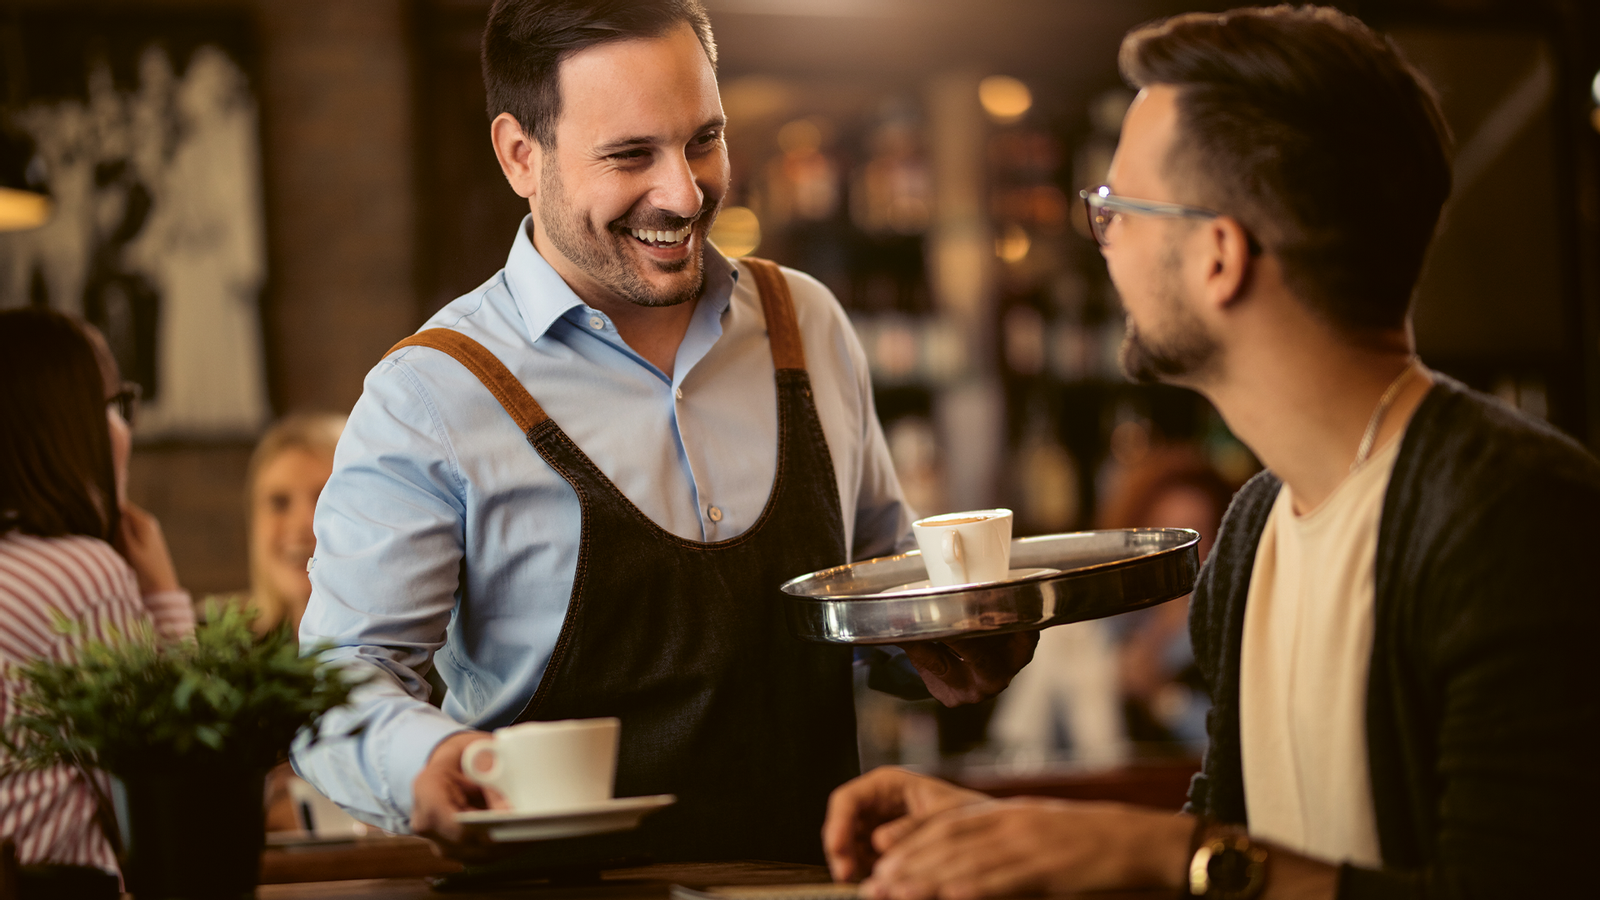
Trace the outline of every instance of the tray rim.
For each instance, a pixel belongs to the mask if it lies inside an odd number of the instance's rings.
[[[893,600],[1007,589],[1014,586],[1069,579],[1096,574],[1145,562],[1154,557],[1182,553],[1199,543],[1201,536],[1195,529],[1176,527],[1136,527],[1112,529],[1093,529],[1013,538],[1012,546],[1082,535],[1114,533],[1187,533],[1187,537],[1176,545],[1141,555],[1068,569],[1060,569],[1052,573],[1039,573],[1019,579],[933,587],[902,591],[874,591],[820,595],[802,592],[803,582],[822,582],[827,575],[876,563],[896,562],[923,555],[917,549],[829,567],[789,579],[779,587],[792,600],[824,603],[853,600]]]

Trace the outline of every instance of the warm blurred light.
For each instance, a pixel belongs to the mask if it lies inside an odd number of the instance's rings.
[[[1010,224],[1005,227],[1000,236],[996,238],[995,245],[996,255],[1008,263],[1017,263],[1025,259],[1031,248],[1031,240],[1025,229],[1015,224]]]
[[[49,219],[52,208],[52,201],[47,197],[31,191],[0,187],[0,231],[11,231],[28,229],[40,226]]]
[[[721,253],[728,257],[739,257],[746,256],[758,247],[761,239],[760,223],[755,213],[748,207],[727,207],[720,212],[711,229],[709,237]]]
[[[1597,106],[1591,113],[1591,123],[1597,132],[1600,132],[1600,106]]]
[[[818,151],[823,143],[823,132],[817,122],[810,118],[804,118],[789,122],[782,126],[777,133],[777,139],[780,149],[789,154],[802,154]]]
[[[728,119],[747,127],[754,122],[763,122],[789,113],[795,103],[794,88],[779,80],[762,76],[746,76],[731,80],[722,86],[720,91],[724,109]]]
[[[1027,85],[1010,76],[996,75],[984,78],[979,85],[979,99],[986,112],[999,123],[1006,124],[1018,121],[1032,106],[1032,97]]]

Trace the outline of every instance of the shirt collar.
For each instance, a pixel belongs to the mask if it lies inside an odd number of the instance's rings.
[[[528,214],[521,222],[504,270],[505,279],[513,300],[527,326],[529,341],[536,341],[547,333],[554,323],[576,309],[585,314],[591,311],[535,248],[531,240],[532,216]],[[740,271],[712,245],[708,245],[706,256],[706,277],[700,303],[711,308],[718,320],[728,308]]]

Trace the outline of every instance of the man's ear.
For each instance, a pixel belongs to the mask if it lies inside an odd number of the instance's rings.
[[[1207,270],[1204,275],[1204,298],[1216,309],[1230,305],[1246,293],[1253,270],[1254,257],[1251,252],[1251,238],[1238,221],[1228,216],[1220,216],[1207,222],[1205,230],[1205,255]]]
[[[497,158],[504,174],[515,193],[524,198],[532,198],[537,193],[543,149],[533,137],[525,133],[516,118],[509,113],[502,112],[491,122],[491,141]]]

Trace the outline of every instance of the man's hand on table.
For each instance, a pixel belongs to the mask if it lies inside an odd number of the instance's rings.
[[[986,795],[895,767],[880,767],[841,786],[830,795],[823,831],[823,847],[832,876],[837,882],[858,880],[870,874],[882,847],[892,845],[909,829],[939,812],[989,800]]]
[[[498,846],[480,838],[467,835],[455,819],[459,811],[492,808],[506,808],[507,804],[498,793],[471,780],[462,772],[461,759],[467,745],[490,737],[483,732],[469,731],[450,736],[436,746],[423,769],[413,781],[413,810],[410,824],[413,832],[434,842],[437,851],[444,856],[465,861],[477,861],[496,857]]]
[[[919,673],[932,696],[948,707],[979,702],[995,695],[1007,686],[1018,671],[1031,660],[1039,639],[1037,630],[999,635],[955,640],[914,642],[899,645]]]
[[[836,880],[863,879],[863,896],[877,900],[965,900],[1030,893],[1055,893],[1113,888],[1175,886],[1186,865],[1192,818],[1116,804],[1036,799],[996,800],[939,780],[892,768],[880,768],[838,788],[830,799],[823,837],[831,873]]]

